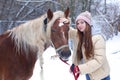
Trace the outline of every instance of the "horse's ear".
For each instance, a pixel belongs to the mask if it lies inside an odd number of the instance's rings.
[[[53,17],[53,13],[50,8],[49,10],[48,8],[47,15],[47,17],[50,21]]]
[[[69,15],[69,6],[64,12],[66,19]]]

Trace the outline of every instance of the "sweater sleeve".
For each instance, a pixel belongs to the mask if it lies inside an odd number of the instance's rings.
[[[76,59],[77,53],[76,54],[77,49],[78,41],[79,40],[77,36],[77,29],[75,29],[71,27],[70,26],[69,35],[69,39],[71,39],[73,43],[72,45],[73,47],[73,52],[72,57],[72,61],[76,66],[78,64],[77,57]]]
[[[69,33],[69,37],[70,39],[74,39],[76,37],[77,33],[77,29],[75,29],[71,27],[70,28]]]
[[[79,66],[81,73],[81,74],[85,74],[90,73],[95,71],[102,66],[106,57],[105,56],[105,41],[102,36],[98,35],[99,36],[95,36],[91,39],[93,39],[94,53],[94,54],[93,58],[89,60],[85,63],[84,64],[80,64]]]

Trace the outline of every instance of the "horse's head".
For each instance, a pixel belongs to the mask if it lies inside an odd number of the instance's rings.
[[[69,8],[64,11],[64,16],[61,16],[56,19],[53,23],[52,27],[51,28],[51,33],[50,37],[51,35],[51,40],[54,47],[55,47],[56,51],[61,59],[64,60],[68,60],[69,56],[70,58],[71,52],[68,45],[68,38],[69,40],[68,34],[69,30],[70,20],[68,17],[69,13]],[[48,10],[47,14],[49,19],[53,19],[52,18],[54,15],[52,11],[50,10]]]

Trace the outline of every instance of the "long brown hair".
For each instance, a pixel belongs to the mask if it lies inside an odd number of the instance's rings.
[[[77,48],[77,59],[80,60],[83,58],[82,51],[82,45],[83,45],[85,49],[85,53],[84,53],[87,59],[89,59],[92,55],[93,57],[94,52],[93,48],[92,39],[91,27],[86,23],[86,28],[84,33],[82,32],[77,29],[78,30],[78,34],[77,32],[79,39],[79,40]],[[84,42],[84,46],[83,44]]]

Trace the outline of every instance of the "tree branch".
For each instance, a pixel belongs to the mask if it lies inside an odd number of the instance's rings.
[[[98,9],[96,9],[97,11],[107,24],[109,25],[112,30],[111,29],[112,32],[111,33],[113,37],[113,28],[111,24],[109,22]]]
[[[51,2],[55,4],[61,5],[61,4],[55,1],[47,0],[43,1],[44,2],[40,1],[43,3],[37,5],[28,12],[27,11],[26,15],[24,15],[21,19],[21,20],[28,16],[30,14],[37,8],[43,5],[47,2]]]
[[[27,6],[29,3],[29,1],[25,3],[25,4],[19,11],[16,15],[16,19],[24,9],[26,5]]]

